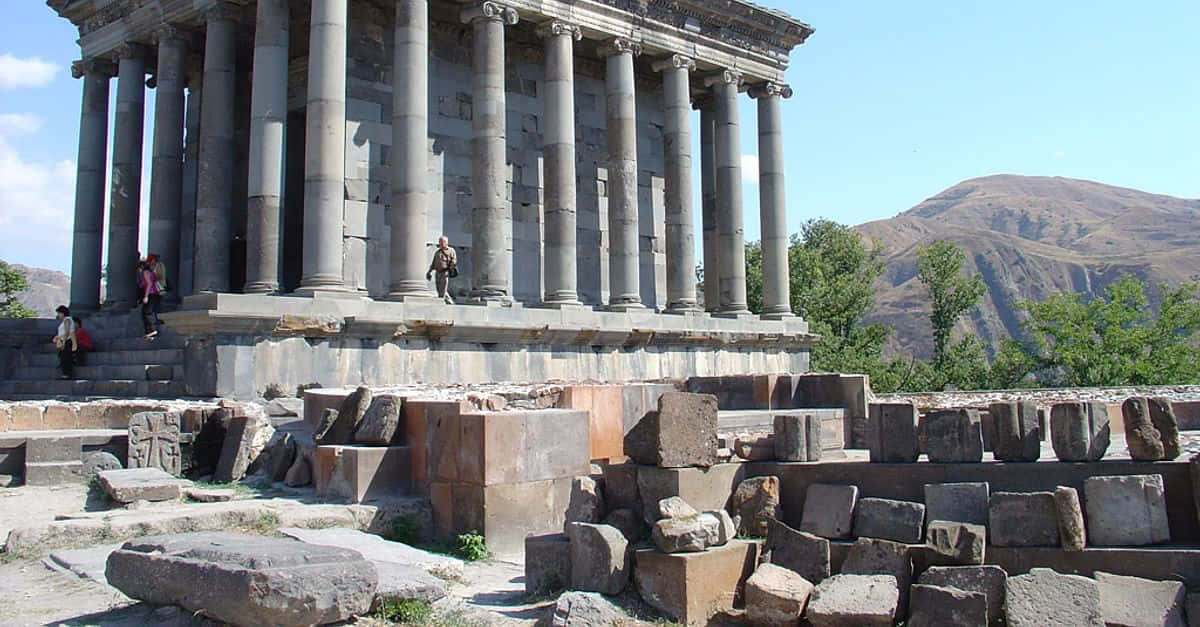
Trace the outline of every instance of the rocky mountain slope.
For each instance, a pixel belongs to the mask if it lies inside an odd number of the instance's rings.
[[[27,307],[34,311],[41,317],[54,317],[54,310],[58,305],[66,304],[69,299],[69,276],[61,272],[45,269],[25,266],[18,264],[11,265],[25,274],[29,285],[28,289],[18,295],[18,299]]]
[[[1058,291],[1098,293],[1124,272],[1155,282],[1175,283],[1200,277],[1200,199],[1182,199],[1075,179],[997,175],[965,181],[928,199],[896,217],[859,225],[855,230],[883,247],[886,263],[885,273],[877,287],[876,306],[867,318],[896,328],[889,350],[928,357],[932,350],[927,293],[916,277],[917,249],[941,238],[963,246],[969,271],[981,273],[988,290],[969,320],[961,321],[959,331],[977,333],[989,347],[1020,332],[1020,316],[1013,303],[1022,299],[1042,299]]]

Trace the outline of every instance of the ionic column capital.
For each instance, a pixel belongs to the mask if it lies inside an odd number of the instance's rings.
[[[599,54],[605,58],[622,54],[631,54],[636,57],[642,53],[642,44],[623,37],[615,37],[606,41],[599,49]]]
[[[730,69],[726,69],[707,76],[704,80],[704,84],[707,88],[716,85],[727,85],[732,84],[736,86],[741,86],[743,74],[736,70]]]
[[[669,69],[684,69],[690,72],[695,71],[696,63],[693,58],[678,54],[674,54],[664,58],[654,61],[651,66],[654,71],[659,72]]]
[[[767,97],[781,97],[785,99],[790,98],[793,94],[792,88],[786,84],[768,81],[750,86],[748,92],[749,96],[755,99]]]
[[[241,14],[241,7],[231,2],[222,1],[218,1],[206,11],[205,18],[207,22],[224,21],[236,22],[239,18]]]
[[[132,42],[127,42],[118,46],[115,50],[115,55],[118,60],[130,59],[137,60],[145,60],[148,55],[148,48],[143,44]]]
[[[702,110],[712,108],[715,104],[715,100],[711,93],[702,93],[692,97],[692,105],[694,110]]]
[[[153,34],[153,39],[156,44],[161,45],[166,42],[177,42],[185,45],[190,43],[191,33],[182,29],[174,24],[165,24],[156,29]]]
[[[482,20],[497,21],[509,26],[516,25],[519,20],[519,15],[515,9],[494,1],[486,0],[486,1],[463,8],[460,14],[460,20],[465,24],[470,24]]]
[[[112,62],[103,58],[90,57],[74,61],[71,66],[71,76],[76,79],[82,78],[86,75],[97,75],[106,78],[110,78],[117,74],[116,68]]]
[[[548,38],[560,36],[570,36],[574,41],[578,41],[582,39],[582,31],[580,27],[574,24],[558,20],[553,20],[540,24],[537,28],[536,33],[541,38]]]

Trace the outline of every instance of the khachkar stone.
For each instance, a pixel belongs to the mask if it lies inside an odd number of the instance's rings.
[[[700,112],[701,180],[702,228],[704,303],[704,309],[710,313],[720,311],[720,288],[719,281],[720,255],[717,213],[715,150],[715,109],[711,97],[696,100]]]
[[[72,65],[72,77],[84,79],[82,92],[74,217],[70,295],[70,308],[74,311],[83,312],[96,310],[100,302],[101,254],[106,169],[108,126],[109,82],[116,69],[108,61],[91,58],[77,61]]]
[[[545,91],[544,142],[545,204],[545,303],[563,305],[580,304],[577,289],[577,230],[575,113],[574,92],[574,42],[582,38],[582,32],[578,26],[559,21],[552,21],[539,27],[538,32],[545,42]]]
[[[515,10],[495,2],[487,1],[465,7],[460,14],[460,20],[473,26],[472,68],[473,119],[471,191],[473,204],[471,218],[472,238],[471,255],[472,277],[472,298],[481,301],[511,302],[510,281],[512,238],[512,207],[506,199],[506,119],[504,26],[517,24],[519,17]]]
[[[114,125],[106,275],[106,304],[116,307],[129,307],[139,300],[136,290],[136,264],[138,260],[139,214],[142,166],[146,50],[138,44],[124,44],[119,50],[117,106]]]
[[[248,172],[246,286],[246,293],[271,293],[279,290],[279,276],[282,178],[284,163],[284,137],[287,112],[289,13],[287,0],[257,0],[251,96],[251,118]]]
[[[177,476],[181,473],[180,428],[180,414],[173,412],[140,412],[130,417],[128,425],[128,468],[155,468]]]
[[[739,72],[726,70],[709,77],[705,82],[713,89],[716,111],[716,117],[714,129],[718,240],[720,250],[718,282],[720,303],[719,314],[729,316],[738,316],[750,313],[747,305],[742,192],[740,137],[738,110],[738,98],[742,77]],[[713,280],[711,274],[707,274],[706,281]]]
[[[641,53],[641,44],[622,38],[613,38],[600,51],[607,58],[606,83],[608,159],[608,199],[610,287],[609,309],[620,310],[644,308],[640,295],[638,229],[637,137],[634,58]]]
[[[394,31],[392,110],[392,195],[389,299],[430,298],[433,294],[425,277],[429,260],[426,254],[428,185],[428,76],[429,56],[428,33],[428,0],[401,0],[396,3]]]
[[[159,255],[169,275],[162,278],[171,286],[178,286],[180,227],[183,186],[183,166],[185,65],[187,50],[186,34],[170,24],[156,32],[158,46],[154,126],[149,216],[149,251]],[[166,297],[177,302],[179,293],[173,289],[168,291]]]
[[[694,242],[690,82],[689,75],[695,68],[695,60],[681,55],[674,55],[653,64],[653,68],[663,74],[665,108],[664,131],[665,173],[665,205],[667,272],[667,311],[674,313],[698,311],[696,295],[694,271],[695,261]]]
[[[235,146],[234,133],[236,78],[236,28],[237,6],[220,1],[207,14],[204,56],[200,146],[198,169],[195,233],[194,292],[228,292],[230,288],[230,247],[231,243]]]
[[[769,82],[750,87],[749,95],[757,100],[758,115],[760,220],[761,225],[763,318],[778,319],[791,316],[788,252],[788,234],[786,220],[785,176],[783,164],[783,134],[781,108],[781,98],[791,98],[793,91],[788,85]]]
[[[1106,405],[1100,401],[1059,403],[1052,406],[1049,421],[1051,442],[1056,455],[1060,461],[1071,462],[1099,461],[1104,455],[1110,443],[1110,424]]]

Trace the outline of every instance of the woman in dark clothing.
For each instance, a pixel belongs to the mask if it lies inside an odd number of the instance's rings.
[[[141,310],[146,339],[150,339],[156,336],[158,332],[156,328],[158,303],[161,296],[159,291],[157,278],[148,262],[141,262],[138,267],[139,277],[139,285],[142,291],[141,304]]]

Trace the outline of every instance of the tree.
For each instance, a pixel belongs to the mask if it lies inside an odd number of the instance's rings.
[[[28,288],[28,282],[23,272],[1,260],[0,263],[0,318],[35,318],[37,314],[18,301],[17,295]]]
[[[953,328],[960,317],[975,306],[986,289],[980,275],[964,276],[960,272],[966,257],[960,247],[949,241],[939,240],[918,250],[918,277],[931,294],[931,323],[934,341],[933,364],[937,367],[945,362]]]

